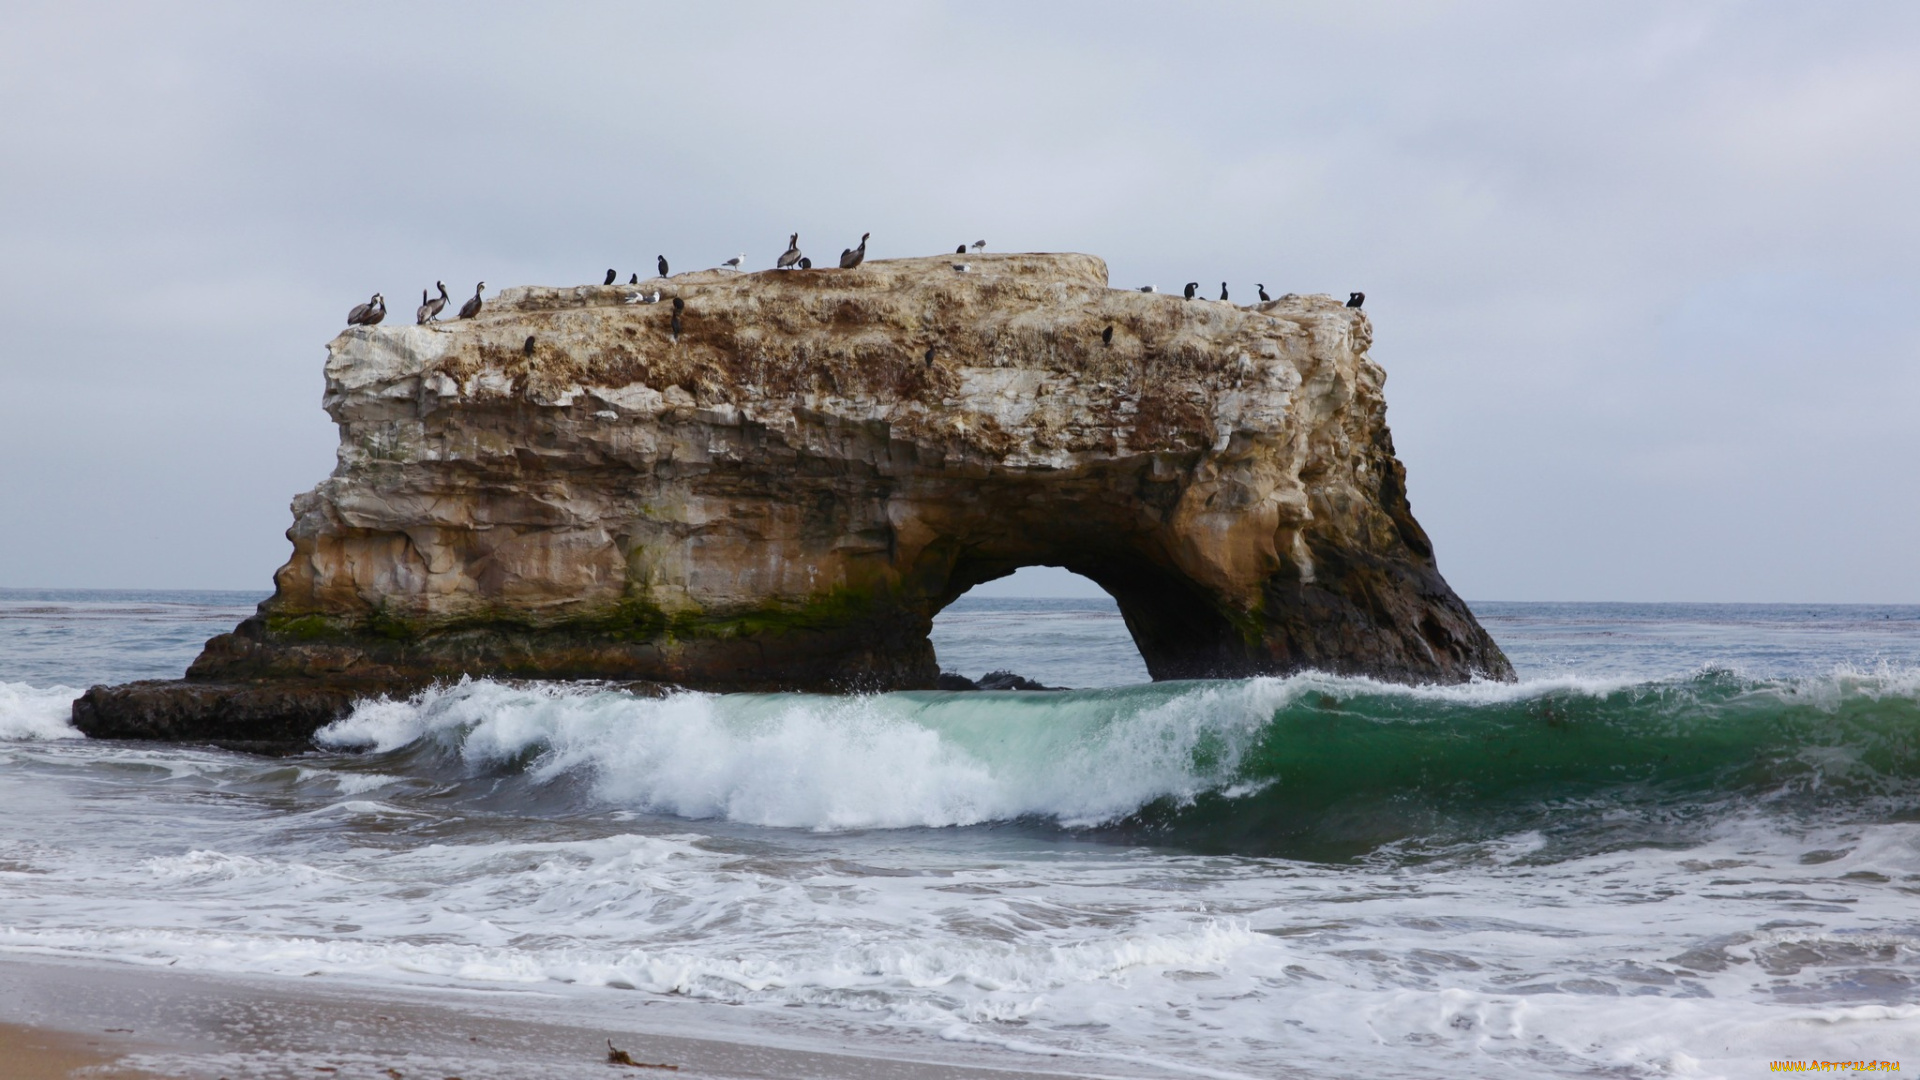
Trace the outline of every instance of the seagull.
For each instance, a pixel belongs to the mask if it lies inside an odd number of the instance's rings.
[[[967,273],[971,269],[970,264],[964,263],[953,263],[952,268],[956,271],[962,273]]]
[[[1270,302],[1271,298],[1267,293],[1263,284],[1257,284],[1259,299],[1263,302]]]
[[[617,278],[617,274],[616,270],[609,268],[606,272],[605,280],[603,281],[603,285],[611,285],[615,283]]]
[[[1350,308],[1358,309],[1363,306],[1365,298],[1364,292],[1352,292],[1347,302],[1346,306]]]
[[[1104,329],[1101,336],[1104,345],[1110,346],[1113,338],[1113,326],[1109,323]]]
[[[854,249],[843,249],[838,266],[842,269],[850,269],[858,267],[864,260],[866,252],[866,245],[871,233],[863,233],[860,245]]]
[[[1190,282],[1185,286],[1184,293],[1185,299],[1190,300],[1196,297],[1198,286],[1198,282]]]
[[[422,306],[417,310],[416,317],[417,324],[424,324],[432,321],[436,321],[440,313],[450,301],[450,297],[443,282],[435,282],[439,292],[439,297],[429,300],[424,289]]]
[[[663,277],[669,276],[669,265],[663,254],[657,257],[657,268],[658,276]]]
[[[630,304],[636,303],[647,304],[657,303],[662,295],[657,288],[653,293],[649,294],[641,293],[636,293],[627,297],[626,302]]]
[[[983,240],[977,240],[970,246],[976,251],[983,250],[987,243]]]
[[[744,260],[744,253],[741,253],[721,263],[722,267],[736,271],[740,271]]]
[[[383,298],[380,293],[375,293],[368,302],[357,305],[350,310],[348,318],[348,325],[377,325],[385,316],[385,307]]]
[[[800,262],[803,257],[797,243],[798,233],[791,234],[788,249],[777,259],[776,269],[787,269]]]
[[[475,295],[463,304],[459,312],[459,319],[469,319],[478,315],[482,309],[483,303],[481,296],[485,284],[483,280],[476,285]]]

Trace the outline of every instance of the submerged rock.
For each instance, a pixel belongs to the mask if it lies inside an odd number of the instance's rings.
[[[1440,576],[1394,455],[1367,315],[1329,296],[1291,296],[1250,307],[1107,288],[1105,264],[1089,255],[979,255],[961,275],[946,257],[868,262],[853,271],[701,272],[632,286],[506,289],[472,320],[421,326],[350,327],[329,345],[324,405],[342,432],[334,475],[294,502],[293,554],[257,615],[210,642],[187,683],[406,686],[457,675],[660,680],[697,688],[838,690],[933,687],[939,674],[928,635],[934,613],[973,586],[1031,564],[1063,565],[1113,594],[1153,678],[1233,677],[1313,668],[1409,682],[1512,677],[1507,660]],[[627,302],[656,288],[686,303],[677,335],[671,305]],[[112,708],[97,700],[86,721],[98,725]]]

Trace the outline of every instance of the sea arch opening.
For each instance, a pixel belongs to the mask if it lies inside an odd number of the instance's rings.
[[[1115,597],[1093,579],[1059,566],[1031,565],[970,586],[934,616],[931,638],[945,685],[959,686],[953,676],[999,688],[992,676],[1009,673],[1047,688],[1092,688],[1149,682],[1151,674]]]

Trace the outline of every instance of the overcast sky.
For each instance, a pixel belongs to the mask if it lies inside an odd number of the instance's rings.
[[[662,252],[680,269],[714,264],[740,250],[769,262],[796,228],[810,250],[836,251],[872,231],[871,257],[934,253],[983,236],[995,250],[1076,250],[1106,257],[1116,286],[1230,281],[1236,294],[1365,290],[1413,509],[1434,539],[1442,571],[1468,599],[1920,602],[1920,5],[1775,3],[1041,4],[100,4],[10,2],[0,16],[0,586],[265,588],[287,553],[288,500],[331,470],[336,432],[319,407],[324,349],[350,306],[380,289],[403,319],[422,285],[576,284],[645,268]]]

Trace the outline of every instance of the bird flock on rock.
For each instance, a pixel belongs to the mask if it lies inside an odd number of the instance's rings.
[[[436,281],[437,296],[423,288],[422,301],[416,312],[416,325],[436,323],[451,299],[444,283]],[[374,326],[382,322],[386,314],[384,296],[376,291],[368,302],[353,306],[347,320],[350,326]],[[774,263],[775,271],[811,270],[814,264],[800,249],[798,232],[791,233],[785,250]],[[870,233],[863,233],[857,246],[842,250],[837,266],[847,271],[859,267],[865,260]],[[473,319],[483,310],[485,281],[476,284],[475,294],[459,307],[457,319]],[[684,301],[676,296],[671,324],[672,335],[677,341],[683,329]],[[650,304],[661,302],[662,292],[656,287],[651,293],[637,292],[627,295],[627,303]],[[747,255],[743,252],[723,261],[716,269],[744,272]],[[954,255],[982,252],[986,246],[985,239],[956,245]],[[656,277],[664,279],[670,276],[669,262],[663,254],[656,256]],[[1187,282],[1182,293],[1187,301],[1199,299],[1199,282]],[[1351,292],[1345,306],[1357,309],[1364,305],[1364,292]],[[619,278],[616,268],[606,269],[602,285],[614,286]],[[971,273],[971,263],[957,262],[950,264],[955,273]],[[1255,284],[1261,303],[1272,302],[1263,283]],[[1218,300],[1231,303],[1228,283],[1222,281]],[[1102,334],[1103,343],[1111,346],[1113,329],[1109,325]],[[640,285],[639,273],[633,272],[626,283],[631,286]],[[1139,293],[1155,293],[1155,285],[1138,286]],[[528,338],[524,349],[531,357],[535,340]]]

